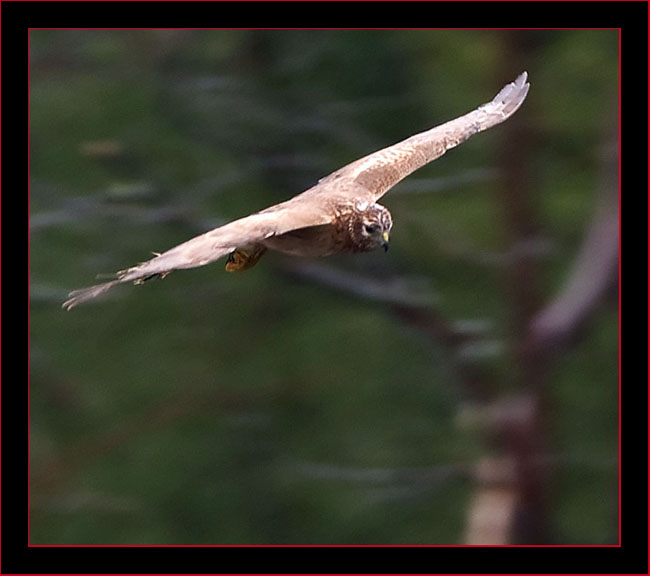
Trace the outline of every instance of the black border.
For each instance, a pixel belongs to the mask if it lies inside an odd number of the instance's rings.
[[[2,489],[2,573],[132,573],[138,570],[148,573],[346,573],[443,573],[648,573],[647,388],[641,376],[623,392],[622,436],[625,440],[622,485],[626,488],[621,517],[625,524],[621,547],[518,547],[496,548],[436,547],[306,547],[27,547],[27,384],[15,374],[26,373],[28,331],[24,321],[15,326],[14,314],[4,326],[5,357],[19,365],[7,367],[2,406]],[[357,7],[339,2],[256,3],[236,2],[217,7],[209,2],[1,2],[2,24],[3,120],[2,143],[4,207],[2,234],[5,277],[4,303],[26,302],[28,249],[16,249],[16,238],[27,240],[25,215],[29,214],[25,189],[27,172],[27,28],[34,27],[242,26],[283,25],[325,26],[336,17],[336,25],[395,26],[431,25],[457,27],[605,27],[622,28],[622,52],[628,60],[622,65],[622,97],[625,102],[621,133],[636,144],[625,147],[625,176],[630,198],[637,192],[640,206],[647,197],[647,148],[635,157],[631,154],[647,139],[648,4],[644,2],[452,2],[427,6],[427,2],[375,2]],[[647,206],[638,210],[644,218],[640,229],[647,234]],[[632,213],[629,203],[623,213]]]

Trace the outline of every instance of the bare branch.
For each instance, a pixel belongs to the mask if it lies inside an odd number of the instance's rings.
[[[477,335],[473,332],[461,330],[450,323],[434,308],[435,297],[423,279],[415,278],[396,277],[385,279],[372,278],[322,264],[305,261],[292,260],[284,262],[278,267],[284,272],[304,280],[321,284],[368,301],[385,305],[403,321],[422,330],[430,336],[438,340],[455,354],[461,345],[470,340],[476,339]]]
[[[398,306],[421,307],[433,305],[435,298],[431,291],[427,286],[423,278],[415,278],[395,277],[383,279],[372,278],[331,266],[310,261],[287,260],[280,265],[282,270],[301,279],[318,283],[369,301]]]
[[[598,307],[611,288],[618,280],[619,256],[618,158],[618,145],[607,157],[606,176],[607,185],[599,200],[591,223],[575,263],[566,283],[555,298],[532,319],[529,336],[532,346],[539,350],[558,350],[574,339],[579,330]]]

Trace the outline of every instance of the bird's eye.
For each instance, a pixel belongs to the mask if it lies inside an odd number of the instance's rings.
[[[370,234],[374,234],[376,231],[378,227],[375,225],[365,225],[365,229],[366,233]]]

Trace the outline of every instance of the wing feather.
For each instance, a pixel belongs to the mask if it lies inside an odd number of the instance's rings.
[[[118,272],[115,279],[104,283],[70,292],[69,297],[62,305],[68,310],[105,292],[116,285],[129,282],[141,283],[150,278],[158,276],[163,277],[175,270],[204,266],[228,254],[237,248],[257,243],[274,235],[280,235],[297,229],[331,223],[333,217],[320,207],[301,202],[296,198],[232,222],[191,239],[138,265]]]
[[[515,81],[508,84],[489,102],[467,114],[426,131],[410,137],[396,144],[369,155],[346,166],[321,180],[320,184],[325,185],[337,183],[337,188],[349,190],[357,196],[359,187],[365,188],[370,193],[372,200],[376,201],[398,182],[419,168],[443,155],[446,151],[458,145],[473,135],[503,122],[516,112],[526,98],[528,91],[527,73],[523,72]]]

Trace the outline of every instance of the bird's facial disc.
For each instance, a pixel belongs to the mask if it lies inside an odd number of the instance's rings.
[[[387,252],[390,238],[390,231],[392,227],[392,219],[390,213],[383,206],[375,205],[370,207],[362,220],[362,225],[361,232],[371,244],[373,248],[383,247]]]

